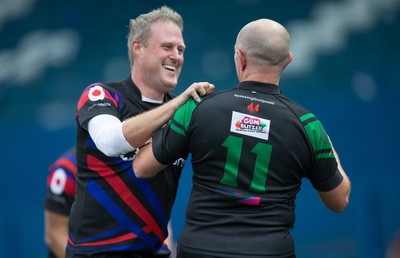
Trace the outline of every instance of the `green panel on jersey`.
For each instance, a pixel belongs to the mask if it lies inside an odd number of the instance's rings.
[[[315,153],[317,159],[324,158],[334,158],[334,154],[333,152],[331,143],[325,130],[319,120],[312,114],[308,113],[300,117],[301,122],[302,122],[305,129],[309,138]]]
[[[177,133],[185,136],[191,120],[194,111],[196,107],[197,106],[195,101],[191,98],[183,105],[177,110],[172,118],[169,122],[169,127]]]

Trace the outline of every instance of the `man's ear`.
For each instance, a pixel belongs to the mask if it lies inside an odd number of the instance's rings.
[[[244,53],[239,50],[235,50],[237,51],[237,54],[239,58],[240,64],[239,62],[239,67],[241,71],[244,71],[247,65],[247,59]]]
[[[289,52],[288,60],[288,64],[291,63],[292,59],[293,61],[293,56],[292,52]]]
[[[287,66],[288,65],[289,65],[293,59],[293,55],[292,52],[289,52],[288,59],[287,57],[286,63],[283,68],[284,70]]]
[[[132,43],[132,50],[134,55],[139,55],[141,54],[142,46],[141,42],[136,40],[135,39]]]

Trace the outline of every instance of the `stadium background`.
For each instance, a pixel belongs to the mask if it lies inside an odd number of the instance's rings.
[[[91,82],[125,79],[129,71],[126,43],[128,19],[166,4],[176,10],[184,17],[184,35],[187,48],[182,75],[175,93],[180,93],[190,82],[207,80],[214,83],[219,91],[235,86],[237,82],[233,62],[233,46],[238,30],[250,20],[265,17],[277,20],[287,27],[292,36],[294,61],[284,74],[280,84],[284,93],[310,109],[323,122],[341,157],[342,163],[352,181],[351,203],[343,214],[334,214],[324,207],[306,180],[297,200],[296,223],[293,231],[298,258],[345,257],[383,257],[396,232],[400,227],[400,177],[399,162],[400,60],[400,0],[307,0],[303,1],[291,0],[150,1],[60,0],[0,0],[0,154],[1,163],[0,258],[42,258],[46,252],[43,239],[43,203],[48,165],[75,141],[74,111],[77,100],[83,88]],[[175,239],[183,225],[183,214],[190,187],[190,163],[186,164],[173,216]]]

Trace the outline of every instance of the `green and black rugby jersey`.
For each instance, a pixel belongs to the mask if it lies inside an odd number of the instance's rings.
[[[316,190],[323,191],[332,190],[342,182],[342,176],[338,170],[331,144],[324,128],[318,119],[303,107],[282,95],[278,85],[247,81],[239,84],[237,88],[213,94],[204,98],[200,105],[190,100],[178,110],[166,126],[153,135],[153,151],[159,163],[168,164],[182,156],[192,153],[193,179],[193,186],[186,212],[186,223],[179,239],[179,247],[185,250],[222,257],[258,256],[287,257],[294,254],[293,239],[289,233],[294,223],[294,212],[296,195],[300,189],[302,178],[308,178]]]

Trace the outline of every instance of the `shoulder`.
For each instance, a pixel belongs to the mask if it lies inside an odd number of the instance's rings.
[[[237,89],[227,89],[229,90],[224,90],[212,93],[201,98],[204,100],[201,102],[200,103],[202,104],[207,102],[220,101],[225,98],[232,96],[233,96],[236,90]]]
[[[127,80],[121,80],[123,81],[105,82],[96,82],[91,84],[86,87],[85,91],[90,90],[95,90],[95,89],[108,91],[111,92],[121,92],[125,89],[129,87],[127,86],[131,83]]]
[[[292,99],[287,97],[283,95],[280,95],[279,98],[282,102],[283,103],[299,118],[307,114],[310,114],[310,111],[302,105]]]
[[[78,110],[87,103],[97,102],[98,101],[102,102],[107,101],[111,101],[114,105],[118,106],[118,104],[121,100],[123,95],[127,94],[123,92],[124,86],[123,88],[123,83],[119,82],[96,82],[98,83],[93,83],[87,86],[83,92],[79,100],[78,105]]]

